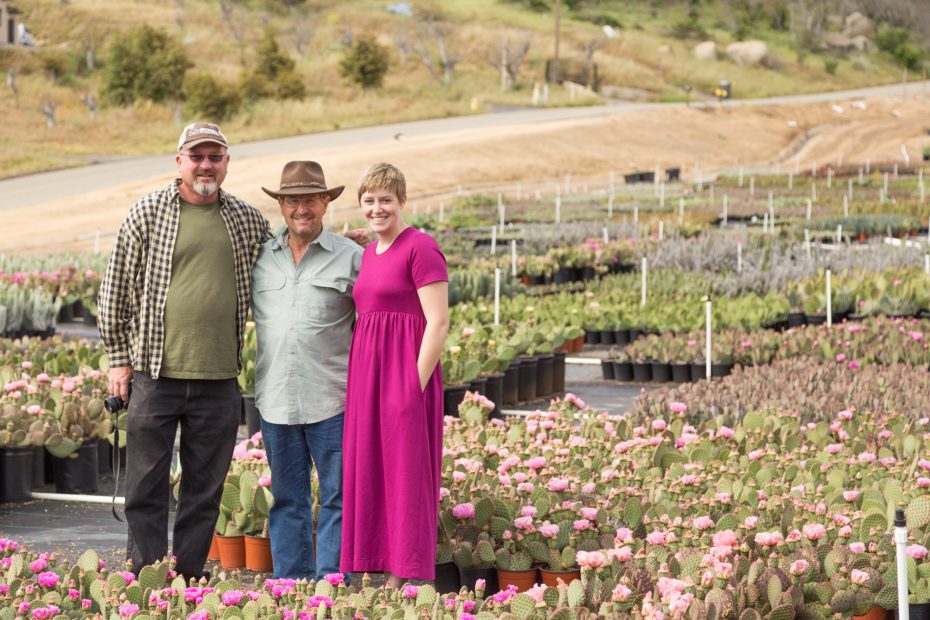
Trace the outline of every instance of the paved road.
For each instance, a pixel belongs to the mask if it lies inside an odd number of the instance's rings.
[[[684,103],[615,103],[606,105],[585,107],[516,110],[459,117],[436,119],[326,132],[259,141],[235,145],[232,150],[237,161],[280,153],[348,147],[392,140],[398,133],[410,138],[476,130],[622,115],[642,110],[682,108]],[[93,162],[88,166],[23,176],[0,181],[0,211],[34,205],[158,176],[169,175],[175,170],[170,153],[148,156],[114,159],[106,157]],[[837,92],[732,101],[725,105],[750,106],[814,103],[847,99],[888,97],[901,99],[926,93],[929,82],[913,82]]]

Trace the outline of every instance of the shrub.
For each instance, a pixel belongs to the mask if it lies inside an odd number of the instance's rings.
[[[296,69],[296,63],[287,53],[279,48],[274,30],[268,29],[257,50],[258,56],[251,80],[252,84],[258,86],[264,83],[268,86],[262,86],[263,95],[269,88],[275,97],[284,99],[288,98],[301,99],[305,96],[306,92],[302,79]]]
[[[830,75],[835,75],[839,64],[839,61],[836,59],[829,58],[824,60],[824,68],[826,72]]]
[[[225,120],[236,113],[241,105],[242,99],[238,90],[232,85],[218,82],[209,74],[190,74],[184,81],[183,92],[186,99],[185,112],[188,117],[198,116],[215,121]]]
[[[142,25],[123,35],[117,36],[109,48],[109,58],[105,75],[104,95],[112,102],[123,105],[132,103],[137,99],[145,99],[158,102],[166,100],[182,89],[184,73],[193,65],[182,46],[165,31],[146,25]]]
[[[707,33],[703,26],[699,22],[697,15],[691,15],[678,21],[673,25],[672,32],[672,36],[679,39],[698,39],[707,37]]]
[[[908,30],[901,28],[881,28],[875,39],[875,43],[879,49],[890,54],[899,64],[910,70],[920,70],[923,53],[919,48],[911,44],[909,40],[910,36]]]
[[[372,35],[361,35],[356,41],[352,47],[347,49],[340,63],[340,74],[344,78],[367,89],[380,87],[388,68],[388,50],[377,42]]]

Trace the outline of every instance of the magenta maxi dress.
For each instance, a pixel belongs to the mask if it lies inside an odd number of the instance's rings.
[[[436,281],[448,281],[445,259],[434,239],[411,227],[404,229],[387,250],[378,255],[375,242],[365,249],[354,294],[358,316],[349,356],[346,409],[343,445],[343,509],[341,565],[342,572],[390,572],[402,578],[434,579],[443,431],[443,384],[440,364],[434,371],[424,391],[420,389],[416,363],[426,324],[416,289]]]

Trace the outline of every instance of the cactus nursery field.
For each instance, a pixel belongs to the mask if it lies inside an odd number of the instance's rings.
[[[896,508],[906,516],[905,572],[911,619],[930,608],[930,266],[924,172],[914,161],[804,168],[774,176],[738,171],[711,182],[660,181],[563,187],[557,210],[551,199],[521,192],[465,192],[443,208],[411,214],[411,223],[435,236],[449,263],[451,329],[442,363],[447,392],[435,583],[412,582],[396,590],[374,585],[368,575],[329,575],[315,582],[291,581],[220,558],[209,580],[185,584],[169,559],[133,575],[89,548],[74,556],[0,537],[0,618],[434,618],[443,620],[617,618],[761,619],[892,618],[899,604],[893,524]],[[45,478],[14,464],[58,459],[76,465],[90,449],[107,451],[125,420],[102,411],[108,360],[98,341],[64,336],[77,320],[94,323],[96,292],[105,260],[95,253],[0,259],[0,400],[3,497],[8,502],[28,501],[33,487],[44,488]],[[223,493],[217,535],[264,538],[273,497],[260,433],[238,444]],[[592,409],[559,380],[577,358],[600,358],[605,385],[634,381],[643,391],[625,412]],[[254,391],[254,332],[249,330],[240,386],[246,395]],[[501,285],[495,313],[495,272],[500,269]]]

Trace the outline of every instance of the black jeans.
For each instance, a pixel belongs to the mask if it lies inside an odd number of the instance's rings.
[[[125,510],[129,530],[127,553],[134,572],[167,556],[168,499],[170,466],[177,428],[180,422],[180,459],[182,474],[173,537],[173,553],[176,558],[176,571],[188,578],[201,576],[211,542],[225,479],[230,463],[240,417],[241,398],[236,379],[219,380],[153,379],[148,374],[136,372],[133,376],[127,426],[127,484]]]

